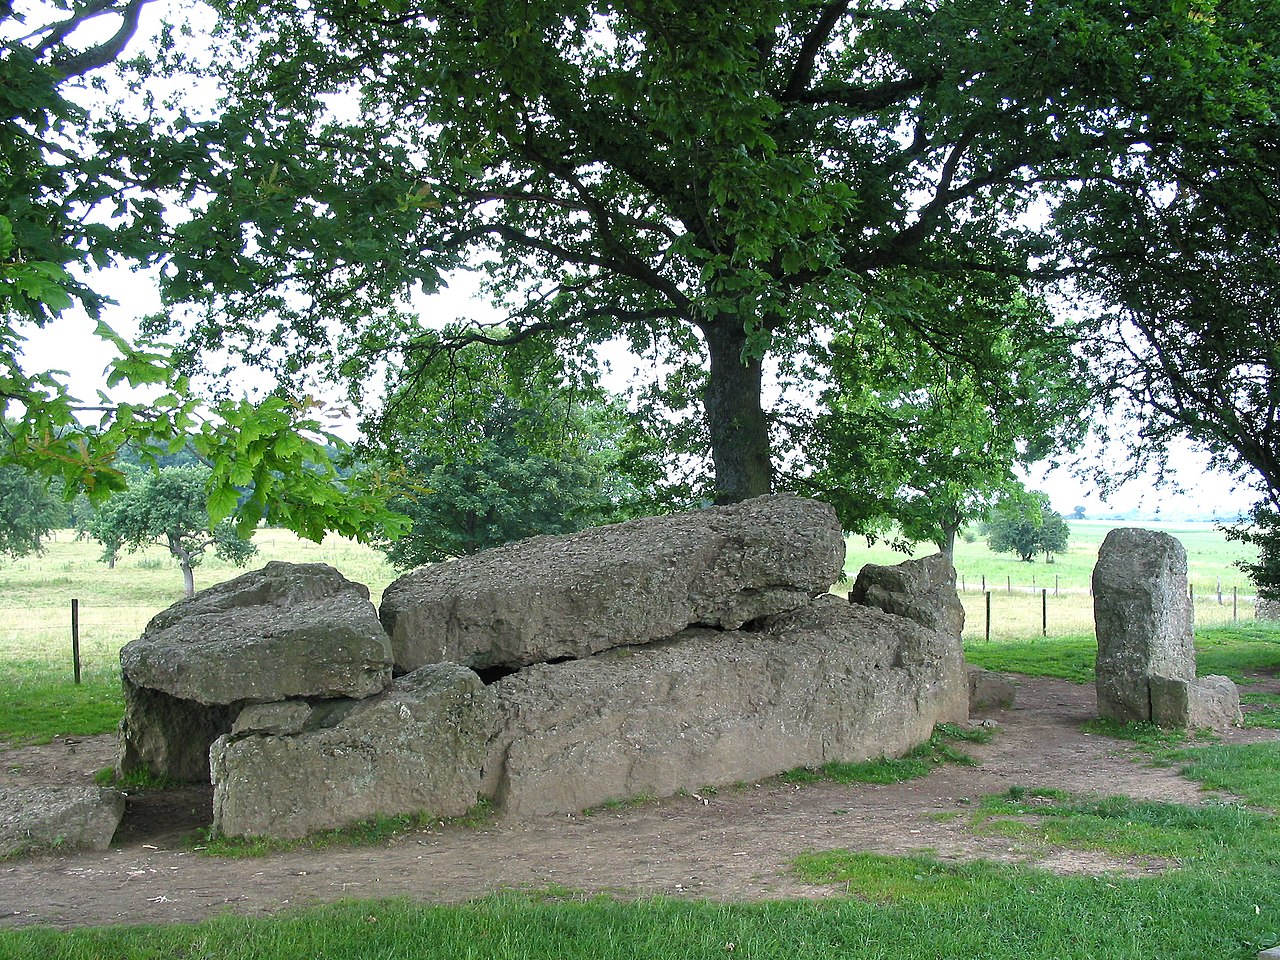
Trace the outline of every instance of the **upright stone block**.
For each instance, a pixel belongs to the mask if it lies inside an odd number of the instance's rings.
[[[1134,528],[1111,530],[1102,544],[1092,578],[1098,650],[1096,676],[1099,715],[1123,722],[1153,722],[1151,677],[1190,682],[1195,678],[1192,609],[1188,594],[1186,553],[1179,541],[1166,533]]]
[[[861,569],[849,594],[850,602],[879,609],[914,621],[925,627],[958,638],[962,635],[966,614],[956,591],[956,572],[949,560],[940,553],[894,565],[865,564]]]

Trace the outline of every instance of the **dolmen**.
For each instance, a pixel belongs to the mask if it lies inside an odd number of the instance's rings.
[[[272,563],[161,612],[122,654],[126,700],[120,767],[214,784],[214,827],[224,834],[291,838],[381,815],[459,816],[482,799],[513,815],[572,813],[606,801],[764,778],[795,767],[900,755],[929,737],[935,723],[966,720],[968,691],[955,612],[954,576],[930,567],[924,588],[912,575],[861,604],[828,593],[844,568],[844,540],[832,508],[816,501],[778,494],[738,504],[590,529],[570,536],[536,538],[412,571],[388,587],[376,613],[366,590],[325,565]]]
[[[1097,646],[1096,685],[1099,716],[1123,722],[1148,722],[1167,727],[1220,729],[1241,723],[1239,690],[1230,679],[1220,676],[1197,677],[1193,636],[1193,610],[1189,592],[1185,549],[1177,539],[1166,533],[1136,528],[1119,528],[1109,532],[1100,548],[1092,579]]]

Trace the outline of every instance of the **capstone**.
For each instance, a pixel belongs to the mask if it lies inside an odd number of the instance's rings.
[[[456,662],[477,669],[497,667],[515,668],[563,658],[582,658],[612,647],[661,640],[693,625],[733,630],[758,619],[801,607],[830,588],[842,572],[845,542],[833,509],[825,503],[787,495],[759,497],[739,504],[595,528],[565,537],[540,537],[412,571],[385,590],[379,614],[392,642],[398,672],[434,662]]]
[[[272,562],[260,569],[207,589],[155,615],[141,636],[120,651],[126,712],[120,728],[121,750],[118,768],[123,774],[139,768],[174,779],[208,782],[209,747],[217,737],[228,732],[246,705],[305,699],[365,698],[383,691],[391,681],[392,666],[389,641],[381,627],[366,587],[352,582],[328,565]]]

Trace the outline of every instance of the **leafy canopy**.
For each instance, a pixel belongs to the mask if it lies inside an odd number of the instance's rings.
[[[968,522],[983,519],[998,500],[1023,489],[1013,467],[1028,466],[1073,448],[1084,435],[1086,422],[1080,413],[1091,402],[1080,364],[1072,353],[1069,329],[1054,330],[1044,303],[1030,299],[1012,283],[995,284],[989,280],[920,288],[917,310],[953,314],[991,332],[981,361],[975,365],[916,338],[867,329],[837,336],[830,345],[831,385],[823,394],[824,409],[815,422],[820,467],[803,482],[836,505],[846,531],[897,536],[908,542],[932,541],[950,556],[957,532]]]
[[[341,483],[324,450],[329,438],[320,406],[304,392],[280,391],[257,401],[202,396],[178,367],[173,346],[148,335],[131,342],[104,320],[110,302],[92,289],[92,270],[117,262],[150,263],[160,255],[159,238],[168,228],[168,198],[134,177],[139,139],[128,135],[97,74],[121,56],[132,39],[147,0],[92,0],[31,7],[0,3],[0,182],[0,337],[0,464],[11,464],[60,482],[69,499],[83,492],[95,504],[124,489],[128,478],[115,460],[126,446],[172,453],[187,445],[214,464],[205,494],[215,521],[234,513],[243,532],[264,518],[316,540],[328,529],[355,536],[395,533],[403,522],[383,509],[377,478],[349,477]],[[22,352],[30,333],[76,308],[97,322],[94,334],[110,356],[106,393],[87,399],[77,393],[62,371],[29,369]],[[200,153],[170,142],[164,164],[196,163]],[[80,27],[114,20],[117,29],[108,35]]]
[[[990,330],[968,317],[912,309],[915,284],[957,275],[1050,276],[1063,265],[1024,215],[1034,203],[1051,209],[1071,185],[1109,179],[1117,163],[1140,167],[1152,145],[1188,136],[1177,117],[1151,107],[1196,81],[1234,38],[1186,1],[1018,6],[992,0],[814,2],[751,0],[723,5],[486,0],[465,5],[409,0],[387,7],[352,2],[303,7],[282,0],[222,1],[214,56],[204,69],[228,94],[215,118],[157,104],[142,124],[123,118],[114,135],[130,156],[132,177],[192,198],[188,218],[161,229],[166,296],[198,307],[195,316],[169,314],[155,329],[182,329],[195,353],[226,348],[290,381],[310,369],[359,389],[368,372],[384,364],[413,383],[437,373],[453,351],[470,342],[542,343],[587,382],[596,373],[590,348],[618,336],[695,391],[705,429],[688,433],[714,465],[716,499],[733,500],[770,490],[792,442],[783,409],[767,409],[761,397],[765,360],[804,369],[802,341],[860,329],[869,302],[881,306],[865,333],[910,338],[958,358],[983,355]],[[406,298],[463,264],[477,265],[509,320],[488,329],[425,323],[405,310]],[[187,52],[170,45],[132,66],[138,86],[190,69]],[[176,164],[183,150],[208,162]]]
[[[402,470],[409,492],[393,499],[389,506],[411,518],[413,528],[401,538],[380,545],[394,565],[402,569],[464,555],[539,534],[562,534],[652,511],[656,505],[643,493],[648,458],[644,444],[636,442],[625,410],[598,392],[576,395],[556,387],[545,368],[520,363],[517,355],[474,344],[454,355],[452,376],[445,390],[437,383],[420,384],[413,398],[395,398],[406,414],[381,438],[383,446],[369,454]]]
[[[50,491],[47,483],[18,468],[0,466],[0,556],[8,556],[14,559],[43,551],[42,542],[64,519],[65,511],[59,497]]]

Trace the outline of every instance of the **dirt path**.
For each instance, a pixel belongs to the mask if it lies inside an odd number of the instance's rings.
[[[430,902],[457,902],[503,889],[552,886],[627,896],[659,894],[736,901],[789,897],[824,897],[833,891],[800,883],[788,866],[804,850],[842,848],[896,854],[928,852],[943,858],[1033,862],[1063,872],[1144,871],[1159,866],[1077,851],[1032,849],[971,831],[961,813],[978,798],[1017,786],[1049,786],[1073,791],[1195,803],[1205,798],[1196,786],[1170,770],[1144,766],[1123,743],[1081,732],[1080,725],[1096,713],[1092,687],[1024,677],[1015,709],[991,714],[1001,725],[994,743],[969,750],[982,764],[976,769],[945,764],[927,778],[889,786],[820,784],[797,787],[774,781],[719,790],[714,796],[673,798],[593,815],[494,821],[478,829],[455,826],[399,837],[383,846],[299,851],[246,860],[214,859],[192,851],[183,837],[209,820],[209,791],[196,789],[133,797],[114,848],[104,853],[53,854],[0,864],[0,926],[147,923],[197,920],[221,913],[266,914],[282,908],[343,898],[403,896]],[[0,752],[0,772],[21,782],[80,782],[113,760],[114,742],[108,737]],[[1229,731],[1229,743],[1275,739],[1277,731]]]

